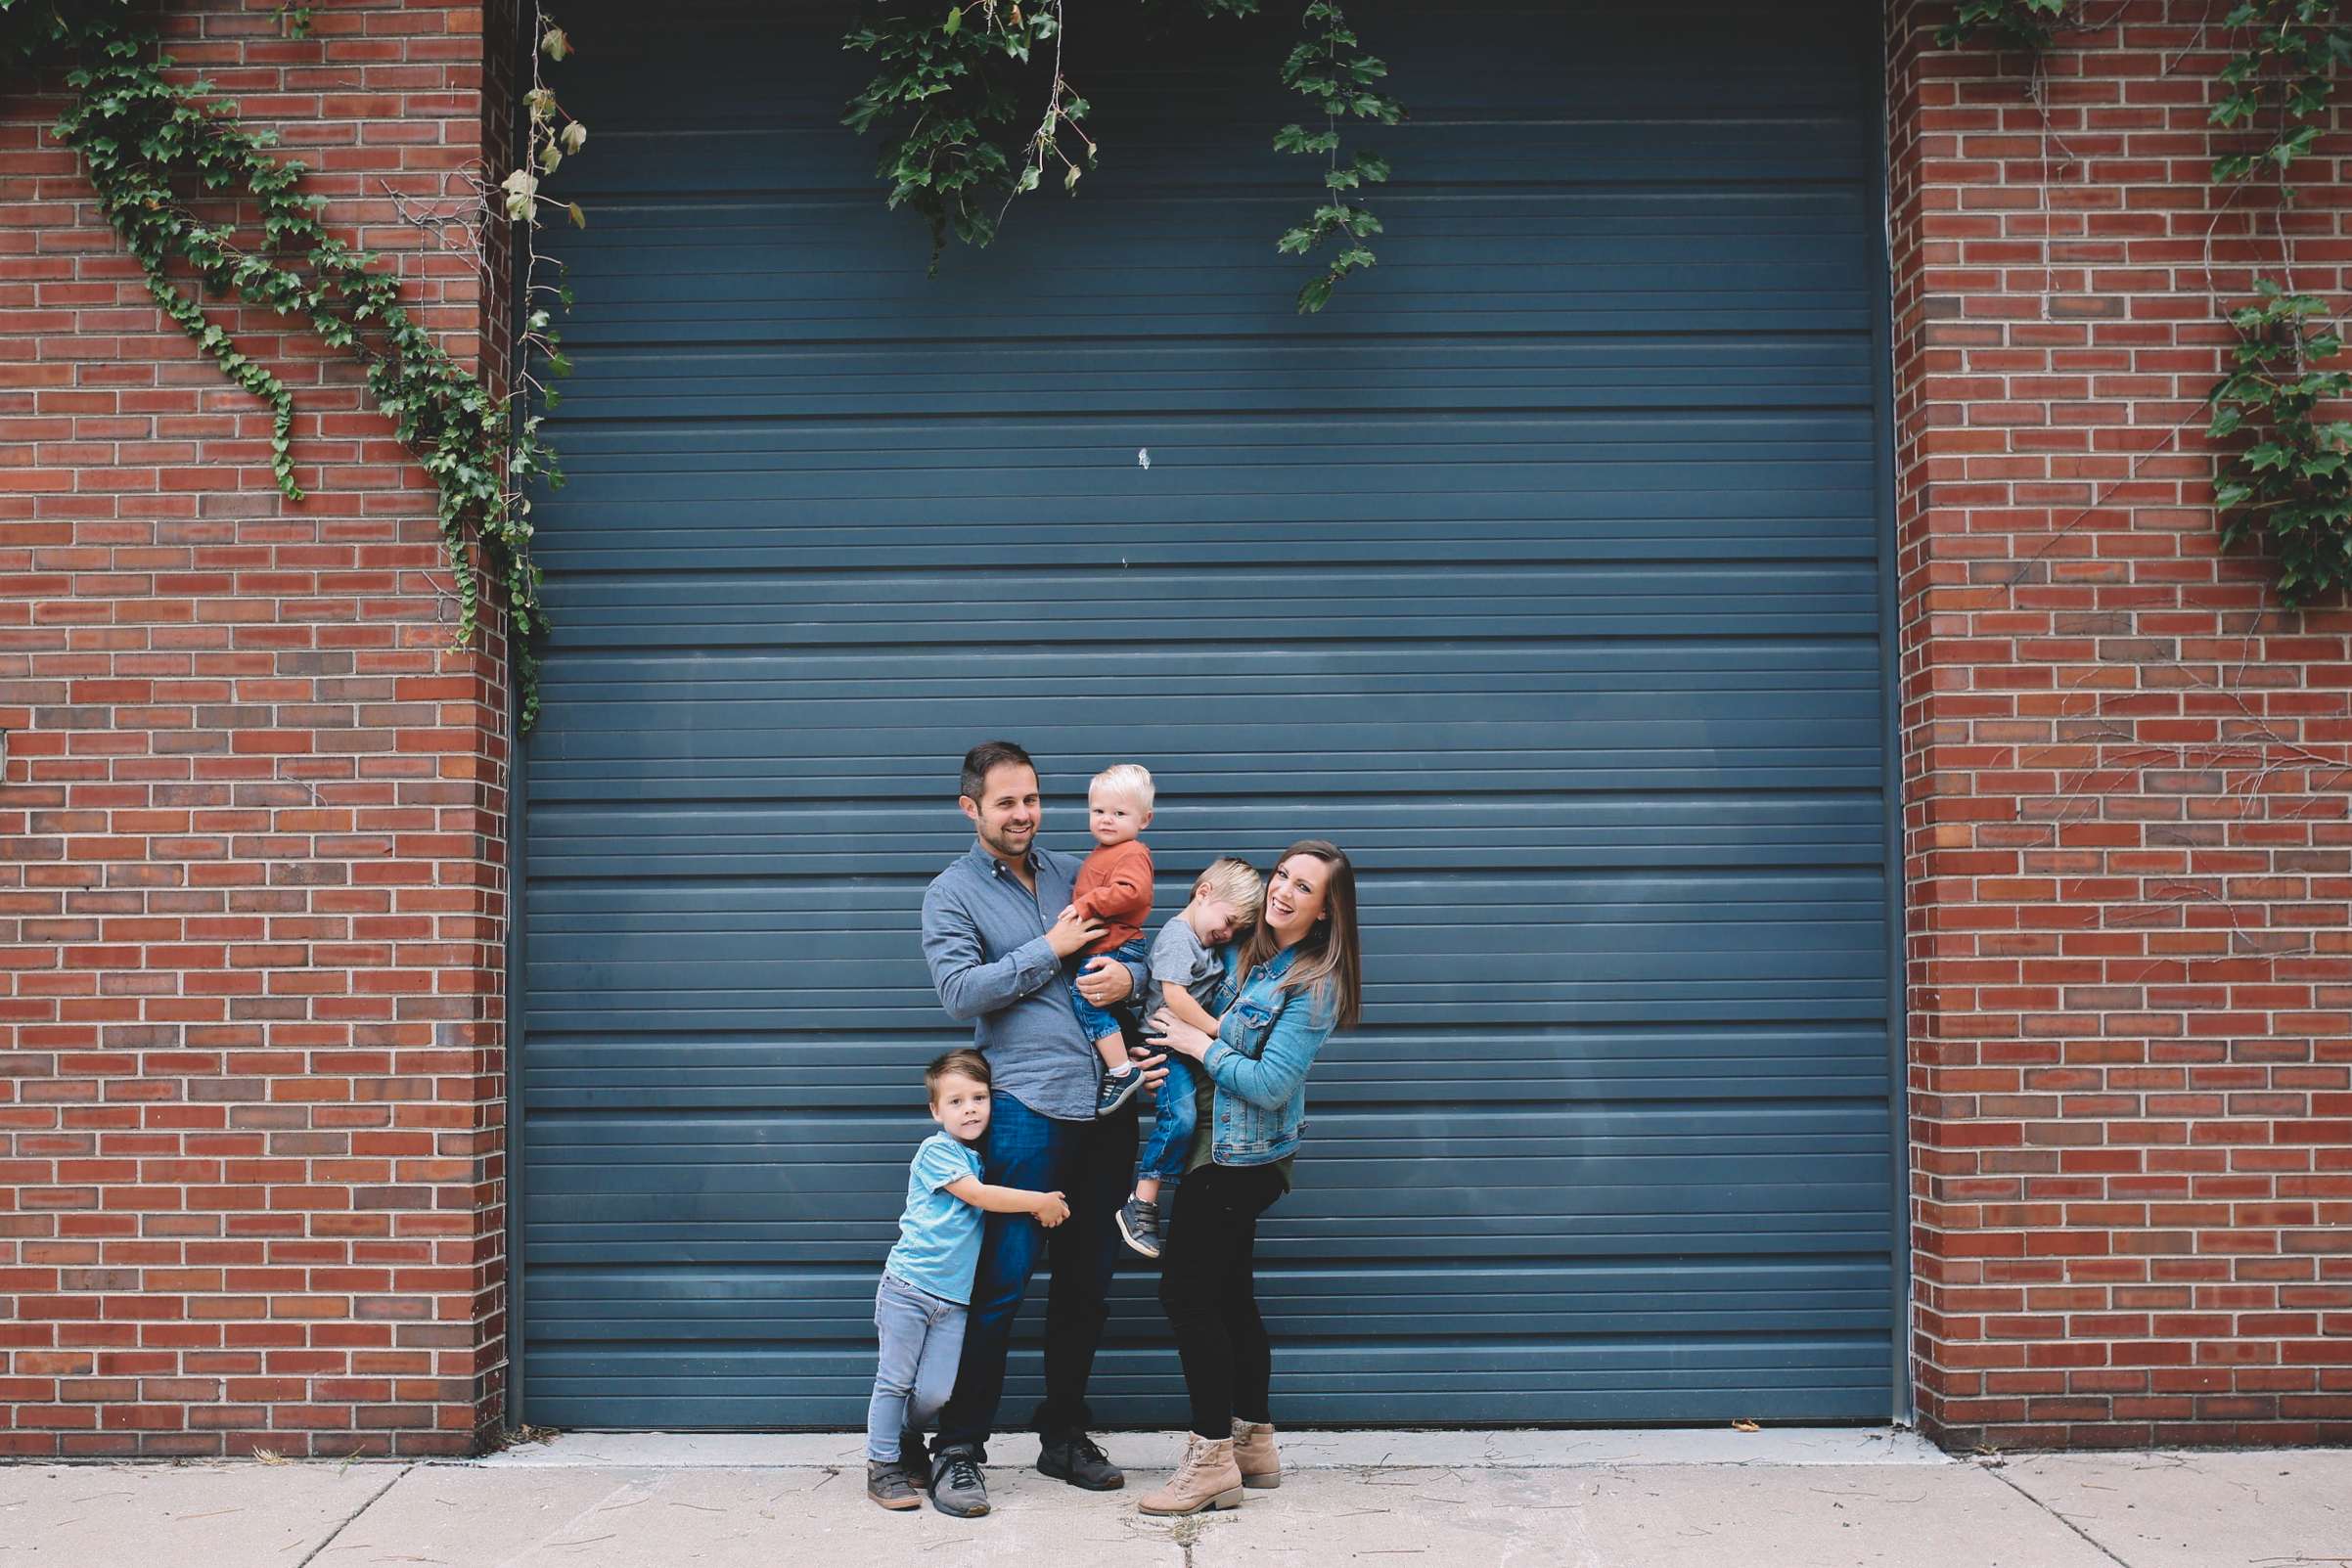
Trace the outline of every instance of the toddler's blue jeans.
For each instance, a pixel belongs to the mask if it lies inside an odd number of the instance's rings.
[[[967,1308],[916,1288],[885,1271],[876,1294],[875,1318],[880,1343],[877,1372],[869,1410],[867,1458],[885,1462],[900,1459],[901,1432],[928,1430],[953,1391],[967,1325]]]
[[[1074,973],[1069,988],[1074,1013],[1089,1043],[1122,1032],[1119,1020],[1111,1013],[1091,1004],[1077,991]],[[1148,963],[1149,943],[1140,936],[1108,952],[1109,956],[1123,963],[1143,964]],[[1086,954],[1079,957],[1078,967],[1081,971],[1098,955]]]
[[[1194,1075],[1186,1058],[1170,1053],[1165,1063],[1167,1077],[1157,1088],[1153,1125],[1144,1146],[1139,1165],[1139,1177],[1174,1182],[1181,1178],[1190,1152],[1198,1115]],[[1160,1200],[1164,1205],[1168,1198],[1163,1191]]]

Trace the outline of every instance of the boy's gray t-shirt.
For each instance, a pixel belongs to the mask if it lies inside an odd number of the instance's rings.
[[[1149,959],[1149,972],[1153,983],[1175,983],[1192,995],[1204,1008],[1209,1008],[1217,986],[1225,976],[1225,963],[1200,942],[1200,938],[1181,916],[1170,920],[1153,942]]]

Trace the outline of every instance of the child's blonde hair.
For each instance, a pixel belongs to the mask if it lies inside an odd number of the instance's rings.
[[[1245,862],[1234,857],[1223,857],[1212,863],[1195,882],[1193,898],[1206,897],[1231,903],[1244,924],[1254,923],[1263,908],[1263,878],[1257,871]]]
[[[1152,810],[1154,802],[1154,784],[1151,773],[1141,765],[1128,763],[1114,765],[1097,774],[1090,784],[1089,798],[1098,790],[1107,791],[1116,796],[1133,801],[1146,811]]]

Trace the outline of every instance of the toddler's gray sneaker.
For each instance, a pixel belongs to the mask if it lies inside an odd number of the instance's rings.
[[[1123,1240],[1131,1249],[1148,1258],[1158,1259],[1161,1251],[1157,1204],[1138,1198],[1131,1198],[1116,1214],[1116,1224]]]
[[[1101,1084],[1095,1115],[1099,1118],[1109,1116],[1127,1103],[1143,1086],[1145,1074],[1131,1062],[1124,1073],[1105,1072]]]

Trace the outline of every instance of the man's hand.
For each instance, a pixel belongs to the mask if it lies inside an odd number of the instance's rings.
[[[1104,922],[1097,918],[1079,916],[1072,909],[1064,909],[1054,924],[1045,934],[1049,945],[1059,958],[1069,958],[1106,930]],[[1080,990],[1099,1006],[1103,1002],[1087,991],[1083,979],[1080,983]],[[1111,1000],[1124,995],[1128,985],[1123,985]]]
[[[1076,988],[1087,1001],[1100,1008],[1108,1008],[1126,998],[1134,987],[1133,976],[1127,965],[1110,955],[1105,953],[1090,960],[1076,980]],[[1092,928],[1098,935],[1102,928],[1101,921],[1091,921]]]
[[[1063,1193],[1057,1191],[1038,1194],[1032,1211],[1039,1224],[1046,1228],[1055,1228],[1067,1219],[1070,1210]]]
[[[1145,1087],[1155,1095],[1168,1074],[1165,1065],[1166,1055],[1145,1047],[1128,1047],[1130,1059],[1145,1068]]]

